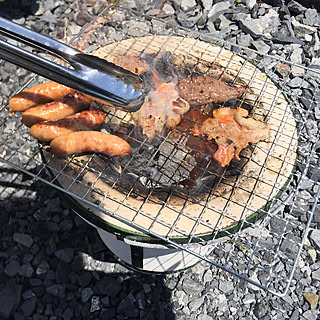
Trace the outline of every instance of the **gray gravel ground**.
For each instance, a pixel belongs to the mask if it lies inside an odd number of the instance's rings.
[[[11,167],[0,164],[0,319],[31,319],[35,320],[74,319],[178,319],[196,319],[201,320],[224,319],[302,319],[313,320],[320,317],[318,302],[320,283],[320,262],[319,258],[320,240],[320,210],[318,206],[299,262],[287,295],[281,298],[262,290],[203,261],[187,271],[164,275],[151,275],[132,271],[119,264],[101,241],[96,231],[77,216],[52,188]],[[140,0],[126,0],[124,5],[163,19],[192,30],[197,30],[266,54],[277,55],[296,63],[320,70],[320,8],[312,1],[265,1],[245,0],[239,1],[187,0],[155,1],[151,3]],[[300,242],[312,204],[319,188],[319,139],[320,101],[319,76],[304,77],[298,69],[293,69],[287,86],[295,92],[308,114],[305,126],[308,136],[301,135],[300,153],[311,161],[307,170],[304,162],[299,163],[294,180],[298,181],[304,172],[293,208],[290,200],[283,202],[276,216],[270,216],[270,221],[266,221],[266,233],[261,236],[263,248],[271,248],[277,243],[275,239],[286,228],[287,234],[281,244],[280,252],[284,254],[275,266],[275,273],[285,276],[289,273],[287,260],[293,259],[297,252],[294,244]],[[36,0],[1,0],[0,5],[0,15],[7,17],[18,23],[29,26],[42,33],[61,38],[64,33],[64,16],[68,17],[68,38],[77,33],[98,11],[102,2],[88,0],[48,1]],[[0,60],[0,103],[27,80],[29,73]],[[228,250],[235,246],[230,243],[225,243],[214,250],[210,257],[230,265],[230,258],[226,260]],[[261,67],[273,78],[280,77],[267,64],[273,61],[265,57],[261,62]],[[250,228],[245,234],[249,242],[257,237],[256,228]],[[255,281],[260,281],[256,274],[251,271],[246,275]],[[108,37],[117,40],[116,24],[113,32]],[[234,253],[243,254],[243,250],[233,248]],[[145,21],[139,21],[139,28],[144,28]],[[294,183],[289,188],[288,194],[296,187]],[[86,50],[95,50],[93,45]],[[240,264],[234,270],[242,269]]]

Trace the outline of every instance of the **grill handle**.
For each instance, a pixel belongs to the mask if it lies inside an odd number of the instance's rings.
[[[142,79],[137,75],[116,65],[105,60],[92,55],[85,54],[63,43],[12,22],[4,18],[0,17],[0,36],[23,43],[38,50],[41,53],[45,53],[51,56],[50,60],[19,47],[8,41],[0,39],[0,58],[1,58],[44,77],[80,91],[98,101],[130,112],[137,111],[143,103],[146,93]],[[52,58],[59,58],[71,66],[70,68],[54,62]]]

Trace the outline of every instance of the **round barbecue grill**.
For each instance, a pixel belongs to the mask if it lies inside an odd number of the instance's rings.
[[[190,127],[159,133],[151,143],[141,133],[130,113],[100,105],[91,106],[104,109],[107,118],[100,130],[119,135],[131,144],[132,152],[128,157],[112,158],[98,154],[75,155],[63,158],[52,155],[46,148],[30,136],[28,129],[19,123],[20,115],[8,116],[6,104],[0,108],[0,142],[2,146],[0,157],[1,162],[17,169],[59,190],[63,196],[68,198],[73,209],[85,220],[97,229],[100,236],[111,251],[125,263],[143,271],[176,271],[190,266],[200,260],[206,261],[277,295],[285,295],[290,285],[317,202],[309,213],[303,236],[298,236],[301,229],[292,215],[284,213],[284,208],[290,214],[299,208],[299,181],[308,174],[316,142],[307,133],[311,113],[299,103],[295,92],[291,92],[286,83],[292,78],[293,70],[303,72],[306,79],[320,77],[318,72],[289,62],[279,57],[273,57],[216,39],[211,36],[176,27],[152,17],[144,17],[150,24],[150,31],[126,28],[127,32],[117,28],[116,38],[107,26],[118,26],[112,15],[119,13],[127,18],[124,24],[143,19],[135,11],[106,6],[97,17],[72,40],[76,47],[95,54],[110,61],[116,60],[119,56],[128,55],[146,60],[152,67],[163,69],[171,80],[173,68],[180,78],[198,75],[210,75],[235,87],[245,88],[246,92],[239,98],[218,106],[241,107],[249,111],[250,117],[267,123],[270,128],[270,137],[241,151],[241,161],[233,160],[228,167],[216,170],[203,166],[196,187],[182,188],[181,183],[197,165],[186,143],[191,134],[189,129],[200,124],[197,119],[190,120]],[[273,232],[269,226],[271,220],[277,218],[281,223],[282,231]],[[102,46],[96,51],[96,46],[87,45],[93,35]],[[274,248],[266,247],[263,240],[265,236],[273,238]],[[35,76],[18,91],[34,84]],[[269,77],[270,69],[277,71],[276,79]],[[225,257],[211,252],[213,251],[225,250]],[[291,244],[292,252],[282,245],[286,242]],[[297,165],[303,171],[302,175],[294,172]],[[280,274],[277,270],[280,264],[286,265]],[[204,105],[200,112],[207,115],[208,109]],[[30,151],[25,156],[24,149],[27,144]]]
[[[218,173],[211,169],[203,170],[200,184],[207,187],[197,186],[201,191],[190,189],[184,192],[178,185],[192,169],[198,165],[190,154],[190,148],[186,147],[186,137],[191,135],[189,128],[182,132],[169,132],[159,137],[159,141],[149,143],[143,136],[139,141],[139,135],[129,113],[110,107],[103,107],[108,116],[101,130],[119,132],[133,146],[131,155],[123,159],[115,159],[95,154],[60,158],[44,151],[44,158],[54,178],[62,188],[77,195],[91,203],[96,203],[97,207],[76,200],[76,211],[86,220],[96,227],[103,241],[123,261],[141,270],[158,272],[179,270],[193,265],[199,258],[169,246],[165,242],[150,238],[132,226],[101,213],[100,208],[138,225],[142,228],[191,248],[201,255],[207,255],[212,249],[212,243],[221,241],[221,237],[238,229],[242,223],[256,220],[273,198],[279,195],[291,176],[296,161],[297,137],[295,121],[286,99],[274,83],[251,63],[229,51],[196,39],[173,36],[144,36],[116,42],[99,49],[95,54],[109,61],[113,61],[124,55],[128,57],[148,57],[152,65],[162,64],[165,56],[167,64],[174,63],[182,75],[195,72],[231,81],[235,85],[247,86],[247,93],[236,103],[240,106],[248,108],[252,117],[263,120],[269,124],[271,131],[269,139],[243,151],[241,161],[236,161],[227,168]],[[166,54],[170,52],[170,63]]]

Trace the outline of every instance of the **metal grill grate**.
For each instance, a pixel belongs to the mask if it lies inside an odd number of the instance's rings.
[[[158,137],[156,143],[149,144],[133,124],[131,116],[119,110],[98,106],[106,111],[107,117],[102,129],[120,134],[133,146],[133,153],[125,159],[113,159],[97,154],[74,156],[62,159],[49,153],[29,135],[29,129],[20,124],[20,113],[9,117],[6,103],[0,109],[0,158],[2,167],[14,167],[72,197],[87,213],[84,218],[102,225],[113,224],[130,234],[150,236],[156,241],[188,252],[277,295],[285,295],[290,285],[313,215],[319,196],[319,183],[315,181],[312,199],[301,199],[299,183],[305,177],[312,177],[312,168],[318,164],[313,161],[319,135],[312,110],[313,103],[319,94],[319,71],[296,65],[278,57],[269,56],[201,34],[178,28],[166,24],[162,31],[157,29],[161,20],[151,19],[149,31],[136,29],[128,34],[117,28],[117,42],[111,41],[101,29],[110,26],[114,14],[121,12],[126,15],[128,21],[140,21],[135,12],[108,8],[94,23],[87,25],[74,41],[76,46],[84,46],[84,50],[90,51],[93,46],[85,46],[94,32],[96,44],[105,44],[95,53],[109,60],[124,54],[152,57],[154,62],[166,52],[170,52],[173,65],[178,65],[180,74],[186,77],[198,73],[212,75],[235,85],[248,87],[247,94],[233,103],[248,109],[253,117],[268,122],[272,132],[270,140],[247,148],[242,154],[242,160],[218,172],[209,167],[209,162],[201,170],[202,190],[187,191],[177,187],[177,183],[187,176],[197,165],[189,151],[200,153],[201,139],[195,150],[185,145],[191,134],[190,128],[200,123],[197,117],[189,120],[189,128],[166,132]],[[210,244],[213,251],[209,256],[193,249],[194,243],[206,246]],[[307,220],[304,226],[293,215],[297,210],[306,210]],[[303,80],[296,84],[290,83],[296,73],[305,74]],[[303,90],[313,89],[310,98],[302,97]],[[10,189],[4,189],[0,194],[9,193]],[[272,238],[273,247],[266,240]]]

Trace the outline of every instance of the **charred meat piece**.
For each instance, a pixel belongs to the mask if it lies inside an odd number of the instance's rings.
[[[116,57],[115,57],[109,61],[119,66],[134,73],[139,75],[149,70],[150,68],[149,64],[145,61],[143,60],[139,57],[131,55],[120,55]]]
[[[227,107],[214,110],[213,113],[213,117],[204,121],[200,129],[201,134],[207,135],[207,139],[210,140],[214,139],[218,146],[218,150],[214,153],[213,158],[223,167],[229,164],[233,158],[240,160],[239,155],[242,149],[248,146],[249,143],[255,143],[268,138],[270,129],[265,123],[250,118],[246,118],[248,115],[248,111],[242,108],[238,108],[234,109]]]
[[[178,82],[177,86],[180,97],[186,100],[191,104],[198,105],[202,105],[210,103],[222,103],[240,96],[245,92],[245,88],[233,87],[220,80],[217,79],[210,76],[197,76],[183,79]]]
[[[156,90],[150,92],[140,110],[136,112],[137,122],[139,126],[143,129],[143,133],[148,137],[148,141],[151,142],[156,132],[161,133],[164,127],[171,129],[175,128],[181,122],[181,116],[189,110],[189,104],[183,99],[179,95],[175,87],[175,83],[161,83]]]

